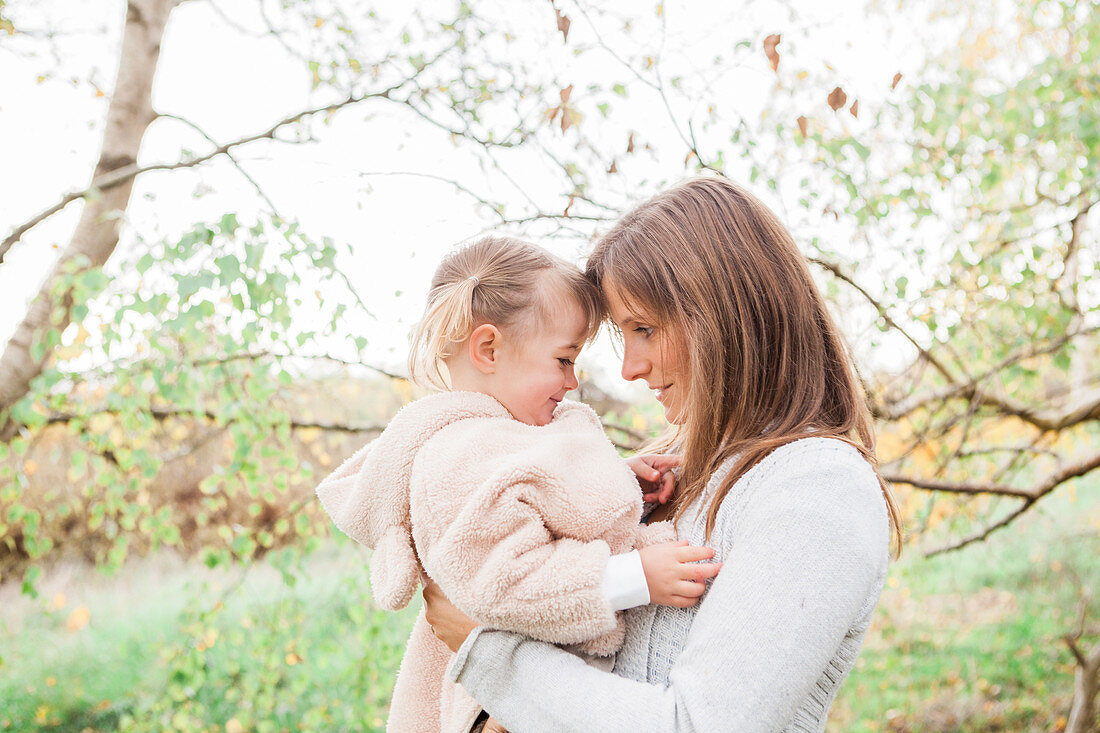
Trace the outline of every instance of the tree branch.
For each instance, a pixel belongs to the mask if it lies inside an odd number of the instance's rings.
[[[1037,502],[1065,482],[1087,474],[1100,467],[1100,451],[1082,460],[1064,467],[1051,475],[1028,491],[1023,491],[1009,487],[988,486],[976,491],[967,491],[968,485],[958,484],[954,488],[926,487],[921,479],[900,478],[895,482],[908,484],[920,488],[929,488],[940,491],[955,491],[959,493],[980,493],[1024,498],[1019,506],[1000,520],[987,526],[982,530],[954,543],[925,552],[925,557],[930,557],[962,548],[968,545],[985,539],[997,530],[1005,527],[1029,509]]]
[[[393,93],[416,77],[410,77],[380,91],[350,96],[341,101],[305,110],[280,120],[263,132],[249,135],[219,146],[214,150],[201,156],[171,163],[163,163],[141,166],[135,163],[114,170],[95,178],[87,188],[66,194],[56,203],[15,228],[0,244],[0,265],[9,249],[28,231],[63,209],[74,201],[85,198],[94,192],[107,190],[148,172],[160,170],[173,170],[194,167],[242,146],[265,139],[275,140],[275,134],[280,130],[313,115],[332,112],[375,98],[390,98]]]
[[[297,429],[315,428],[327,431],[354,434],[380,432],[385,429],[385,425],[373,424],[352,424],[335,422],[331,423],[291,419],[289,423],[290,427]],[[239,421],[235,418],[225,418],[210,410],[199,412],[189,409],[172,406],[149,407],[149,412],[154,419],[161,421],[174,417],[187,418],[201,417],[219,424],[229,424]],[[87,418],[96,415],[121,415],[119,411],[105,408],[84,413],[57,413],[47,417],[46,424],[65,424],[74,420]]]
[[[912,344],[926,361],[934,367],[952,384],[957,384],[957,379],[944,364],[927,349],[921,345],[913,336],[890,316],[888,309],[864,288],[855,281],[854,277],[845,271],[839,264],[827,261],[820,258],[810,257],[809,261],[832,273],[836,277],[846,283],[854,289],[877,310],[878,314],[889,326],[897,331]]]

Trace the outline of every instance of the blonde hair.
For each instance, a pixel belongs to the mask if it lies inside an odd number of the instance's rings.
[[[722,500],[737,480],[778,446],[806,437],[833,437],[853,445],[872,466],[876,466],[873,421],[849,351],[791,235],[775,215],[749,192],[723,178],[692,179],[657,195],[630,211],[598,242],[587,263],[587,277],[600,288],[610,287],[632,308],[642,307],[659,327],[671,327],[683,340],[689,380],[684,424],[675,427],[653,447],[674,448],[684,454],[679,487],[673,500],[675,517],[703,496],[708,479],[724,461],[737,457],[707,508],[706,535],[711,535]],[[878,477],[888,511],[896,553],[902,544],[900,512],[890,490]]]
[[[580,306],[586,318],[585,343],[595,335],[603,318],[602,301],[598,290],[577,267],[537,246],[511,237],[488,236],[447,255],[440,263],[433,278],[424,314],[413,333],[409,356],[409,375],[414,381],[441,389],[449,388],[441,367],[455,344],[465,341],[476,327],[488,322],[520,341],[527,329],[515,328],[520,324],[536,328],[552,315],[555,307],[569,297]]]

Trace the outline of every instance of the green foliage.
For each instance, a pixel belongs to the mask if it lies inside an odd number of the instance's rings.
[[[293,497],[275,474],[288,472],[309,481],[308,467],[300,466],[291,446],[293,409],[284,393],[299,375],[287,359],[311,347],[320,333],[329,336],[339,329],[347,307],[320,297],[321,291],[338,292],[344,283],[335,270],[337,252],[331,240],[313,241],[294,223],[261,218],[247,226],[229,212],[212,224],[199,224],[177,238],[146,245],[118,265],[114,276],[73,263],[57,289],[74,297],[74,321],[63,337],[54,330],[40,346],[58,357],[35,381],[31,392],[10,410],[25,431],[4,446],[3,471],[16,482],[0,494],[0,511],[8,570],[31,567],[54,551],[57,525],[75,521],[87,523],[83,551],[108,570],[118,568],[132,551],[182,546],[181,527],[210,528],[202,550],[211,566],[246,558],[289,544],[299,547],[327,523],[310,521],[317,511],[309,497]],[[230,449],[226,461],[201,483],[195,512],[158,488],[163,463],[181,450],[180,441],[199,427],[223,433]],[[76,442],[66,477],[73,486],[34,496],[25,493],[29,476],[40,469],[38,463],[17,458],[51,430],[65,433],[50,440]],[[315,315],[307,332],[295,315],[308,298]],[[245,518],[234,511],[243,495],[254,498]],[[71,372],[69,364],[104,364]],[[27,589],[33,589],[33,575],[26,575]],[[277,522],[284,515],[295,522]]]

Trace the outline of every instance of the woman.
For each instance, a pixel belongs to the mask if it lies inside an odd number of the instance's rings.
[[[477,628],[433,588],[425,589],[428,617],[436,633],[458,654],[447,672],[512,733],[539,731],[822,731],[836,691],[853,666],[885,579],[891,537],[901,543],[897,508],[874,468],[872,421],[846,347],[788,231],[761,202],[724,178],[690,180],[647,201],[623,217],[595,247],[586,272],[603,290],[612,321],[624,339],[623,378],[644,380],[662,404],[673,431],[659,447],[684,454],[677,492],[671,503],[656,510],[650,520],[672,515],[681,539],[714,548],[723,568],[697,606],[684,609],[648,606],[628,611],[627,638],[612,674],[595,669],[561,649],[511,633]]]

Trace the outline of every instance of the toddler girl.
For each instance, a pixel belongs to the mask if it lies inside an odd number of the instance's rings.
[[[415,334],[410,355],[410,374],[445,391],[406,405],[377,439],[360,450],[317,487],[317,494],[338,528],[373,550],[370,566],[373,597],[380,606],[393,611],[407,606],[425,572],[462,611],[485,625],[568,646],[594,663],[608,663],[622,642],[624,626],[615,611],[652,602],[681,606],[693,605],[719,566],[689,563],[712,556],[710,549],[676,545],[670,524],[639,525],[642,501],[638,480],[605,436],[598,417],[588,406],[562,399],[577,386],[573,360],[599,327],[602,310],[598,291],[578,269],[535,246],[508,238],[488,237],[445,258],[435,273],[425,314]],[[434,637],[421,612],[414,625],[395,685],[387,730],[402,733],[466,733],[480,714],[480,706],[444,676],[453,654]],[[636,471],[649,479],[655,472],[653,466],[635,462]]]

